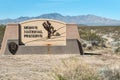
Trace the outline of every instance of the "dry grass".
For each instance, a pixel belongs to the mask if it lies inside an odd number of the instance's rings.
[[[64,68],[66,69],[62,69],[58,71],[58,69],[56,75],[56,80],[101,80],[101,78],[98,74],[95,68],[91,68],[88,64],[76,61],[78,60],[73,57],[72,58],[65,60],[63,60],[63,63],[65,67]]]
[[[117,67],[104,67],[101,71],[100,73],[104,80],[120,80],[120,66],[115,66]]]
[[[104,76],[100,75],[101,69],[103,69],[107,66],[114,67],[115,65],[120,66],[120,56],[116,55],[110,55],[109,52],[111,51],[96,51],[96,53],[102,53],[102,55],[85,55],[81,56],[78,54],[73,54],[51,55],[23,55],[5,56],[0,56],[0,80],[99,80],[102,78],[104,78]],[[101,79],[104,80],[106,79]]]

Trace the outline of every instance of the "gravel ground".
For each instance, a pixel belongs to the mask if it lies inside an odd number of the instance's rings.
[[[92,67],[97,68],[99,69],[104,67],[107,66],[115,67],[118,66],[120,67],[120,57],[119,55],[115,55],[111,54],[110,53],[109,51],[101,50],[99,51],[89,53],[87,51],[86,55],[80,56],[82,55],[76,54],[63,54],[55,55],[51,54],[47,55],[13,55],[7,56],[9,55],[4,55],[0,56],[0,80],[55,80],[55,73],[68,68],[72,66],[74,67],[76,65],[83,64],[87,64]],[[100,54],[102,55],[99,55]]]

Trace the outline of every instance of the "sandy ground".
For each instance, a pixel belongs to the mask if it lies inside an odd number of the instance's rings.
[[[82,56],[78,54],[70,55],[71,54],[57,55],[50,54],[46,55],[13,55],[9,56],[4,55],[0,56],[0,80],[55,80],[54,76],[54,72],[55,74],[57,70],[65,69],[67,65],[68,62],[72,64],[74,67],[74,64],[82,64],[84,63],[89,65],[95,68],[102,68],[106,66],[110,66],[115,67],[120,66],[120,56],[111,54],[109,50],[98,50],[96,51],[90,52],[86,52],[86,54]],[[66,61],[66,65],[65,63]]]

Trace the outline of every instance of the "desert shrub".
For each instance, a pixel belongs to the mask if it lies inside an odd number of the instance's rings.
[[[88,32],[80,30],[79,30],[80,35],[82,39],[89,41],[101,41],[101,37],[100,36],[95,33],[97,32],[86,31]]]
[[[57,76],[57,79],[55,80],[67,80],[60,74],[55,75]]]
[[[91,41],[92,46],[98,46],[99,44],[99,42],[97,41]]]
[[[58,74],[57,77],[58,77],[57,80],[101,80],[101,78],[96,71],[92,69],[87,67],[88,66],[81,66],[81,65],[73,69],[71,69],[69,70],[64,72],[62,76],[62,74]]]
[[[108,34],[111,33],[115,33],[115,31],[116,31],[118,35],[115,36],[118,37],[120,33],[120,26],[81,26],[77,28],[80,29],[84,31],[87,31],[94,30],[98,33]]]
[[[120,51],[120,47],[118,47],[116,51],[117,52],[119,53]]]
[[[84,66],[79,66],[75,68],[64,72],[63,74],[59,74],[55,75],[57,76],[57,79],[55,80],[120,80],[120,68],[112,68],[106,67],[101,70],[99,70],[97,71],[92,68],[89,68],[85,66],[83,67]]]
[[[97,41],[100,43],[95,44],[96,47],[97,45],[105,42],[105,44],[107,40],[103,39],[102,36],[104,35],[108,35],[108,37],[110,37],[118,41],[120,41],[120,26],[80,26],[79,28],[78,26],[80,37],[83,39],[89,41]],[[106,47],[106,45],[102,45],[99,47],[103,47],[101,46]],[[94,46],[94,42],[92,43]]]
[[[93,29],[93,31],[91,30],[85,30],[85,31],[81,29],[79,29],[79,31],[81,38],[87,41],[91,44],[93,45],[91,46],[97,46],[101,43],[104,42],[104,41],[101,36],[98,35],[96,31],[95,33]]]
[[[0,48],[1,46],[2,40],[4,35],[5,27],[5,25],[0,25]]]
[[[120,41],[113,41],[112,43],[111,41],[111,45],[114,47],[120,47]]]
[[[113,53],[117,53],[116,54],[120,53],[120,47],[112,47]]]
[[[106,44],[104,43],[100,43],[99,46],[102,47],[107,48]]]
[[[102,71],[101,69],[101,74],[104,80],[120,80],[120,68],[113,68],[113,69],[108,67],[106,69],[105,67]]]
[[[86,49],[91,50],[93,50],[93,48],[92,44],[87,44],[87,45]]]
[[[82,47],[86,48],[84,47],[87,47],[87,45],[88,44],[84,43],[83,42]]]

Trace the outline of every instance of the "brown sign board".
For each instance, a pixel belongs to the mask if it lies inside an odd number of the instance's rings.
[[[30,20],[23,22],[20,23],[20,29],[21,27],[20,31],[21,41],[25,46],[45,46],[49,45],[54,46],[65,46],[66,44],[66,24],[62,22],[54,20],[41,19],[39,20]]]
[[[80,41],[80,38],[77,26],[76,24],[67,24],[63,22],[55,20],[47,19],[32,19],[34,20],[30,20],[18,23],[19,24],[8,24],[5,31],[0,54],[10,55],[25,54],[83,54],[83,52]]]

